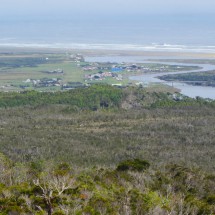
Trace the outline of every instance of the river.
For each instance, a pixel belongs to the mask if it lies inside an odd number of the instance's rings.
[[[88,62],[111,62],[120,63],[124,62],[133,63],[149,63],[164,64],[168,65],[189,66],[197,66],[202,68],[190,71],[172,72],[162,73],[142,74],[144,75],[130,76],[129,78],[136,81],[146,83],[144,84],[155,83],[161,83],[169,85],[180,90],[181,93],[187,96],[194,98],[198,96],[205,98],[215,99],[215,87],[203,86],[196,86],[190,85],[180,82],[170,82],[163,80],[159,79],[158,76],[160,76],[170,74],[180,74],[198,72],[206,72],[211,70],[215,70],[215,65],[207,64],[198,64],[182,63],[174,62],[156,61],[156,57],[154,61],[147,61],[147,59],[143,57],[139,56],[102,56],[98,57],[87,57],[84,59]],[[157,57],[157,59],[162,59],[159,57]],[[166,58],[166,60],[170,59],[171,58]]]

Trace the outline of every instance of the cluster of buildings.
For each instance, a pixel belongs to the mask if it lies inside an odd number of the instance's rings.
[[[83,71],[93,71],[98,70],[98,67],[89,65],[90,66],[86,66],[82,67]]]
[[[29,86],[38,87],[51,87],[55,86],[59,87],[62,86],[62,79],[60,78],[50,78],[34,79],[30,79],[30,78],[22,82],[25,84],[19,86],[24,89]],[[64,73],[63,69],[58,68],[58,69],[47,71],[43,71],[43,73],[52,74],[54,74],[59,75],[57,74],[63,75]]]
[[[25,81],[23,82],[27,84],[31,84],[35,87],[45,87],[58,86],[58,87],[62,85],[62,80],[59,78],[44,78],[40,80],[28,79]]]
[[[162,72],[167,71],[167,66],[162,66],[151,68],[147,66],[133,64],[131,65],[127,64],[129,65],[126,65],[122,67],[123,69],[124,70],[128,72],[151,72],[149,73],[156,72]]]
[[[123,80],[122,79],[122,72],[150,72],[153,70],[149,68],[144,66],[133,64],[129,64],[121,63],[123,64],[105,63],[91,63],[83,66],[82,65],[82,69],[84,72],[88,72],[88,74],[84,74],[86,75],[84,76],[86,80],[103,80],[108,77],[110,77],[114,78],[119,81]],[[97,73],[92,73],[90,72],[95,72]],[[152,71],[157,71],[155,70],[154,70]],[[98,72],[95,71],[100,71]]]
[[[160,72],[167,71],[167,66],[160,66],[156,68],[151,68],[147,66],[134,64],[124,63],[119,64],[109,63],[92,63],[82,66],[83,71],[87,72],[96,71],[100,71],[121,72],[125,72],[123,71],[130,72]]]
[[[111,72],[100,72],[93,74],[85,75],[85,79],[88,80],[92,80],[90,81],[95,80],[103,80],[108,77],[110,77],[114,78],[119,81],[123,80],[122,79],[122,75],[120,74],[115,73]]]
[[[64,73],[63,69],[58,69],[60,68],[50,71],[45,71],[42,73],[55,74],[64,74]]]
[[[74,62],[81,63],[79,62],[84,62],[85,60],[83,56],[84,55],[78,54],[72,54],[74,55],[70,55],[70,60],[72,60]]]

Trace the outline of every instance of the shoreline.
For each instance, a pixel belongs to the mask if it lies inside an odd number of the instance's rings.
[[[86,57],[107,56],[137,56],[141,57],[141,56],[150,58],[150,57],[154,58],[155,57],[168,58],[172,58],[172,59],[176,58],[185,59],[215,59],[215,53],[205,52],[199,52],[177,51],[173,50],[175,51],[166,50],[160,51],[156,50],[152,51],[140,50],[129,50],[101,49],[78,49],[66,48],[34,47],[14,47],[10,46],[6,47],[4,46],[0,46],[0,55],[18,54],[25,53],[25,54],[38,53],[44,54],[49,53],[49,54],[53,53],[68,53],[68,52],[72,54],[75,53],[79,53],[86,56]]]

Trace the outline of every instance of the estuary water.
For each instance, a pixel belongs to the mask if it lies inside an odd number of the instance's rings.
[[[207,64],[193,64],[172,62],[156,61],[156,59],[153,60],[155,61],[147,61],[146,57],[136,56],[112,56],[104,57],[100,56],[102,57],[88,57],[87,56],[86,61],[93,62],[113,62],[120,63],[124,62],[133,63],[154,63],[171,65],[186,66],[197,66],[202,68],[190,71],[173,72],[161,73],[146,74],[134,76],[130,76],[130,79],[133,80],[144,83],[144,84],[155,83],[161,83],[169,85],[180,90],[181,93],[187,96],[194,98],[198,96],[205,98],[215,99],[215,87],[199,86],[194,86],[190,85],[180,82],[169,82],[159,79],[158,77],[163,75],[172,74],[181,74],[197,72],[205,72],[213,70],[215,70],[215,65]]]
[[[163,83],[174,87],[175,88],[179,89],[181,93],[187,96],[194,98],[198,96],[205,98],[215,99],[215,87],[203,86],[197,86],[189,85],[185,83],[181,82],[170,82],[163,80],[159,79],[159,76],[171,74],[176,74],[176,72],[171,72],[167,73],[162,73],[146,74],[138,76],[131,76],[130,79],[133,80],[139,81],[145,83]],[[181,74],[197,72],[205,72],[213,70],[215,70],[215,65],[205,64],[193,64],[177,63],[161,62],[164,64],[170,65],[189,66],[198,66],[202,68],[200,69],[189,71],[177,72],[177,74]],[[159,62],[149,61],[152,63],[161,63]]]

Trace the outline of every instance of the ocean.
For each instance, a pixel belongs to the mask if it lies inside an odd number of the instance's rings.
[[[26,17],[0,17],[0,47],[12,46],[17,47],[38,47],[80,49],[93,49],[132,50],[155,51],[177,51],[208,52],[215,53],[215,26],[214,28],[215,15],[202,14],[200,15],[148,15],[119,16],[115,15],[105,16],[95,16],[85,17],[69,15],[62,16],[57,14],[56,16]]]

